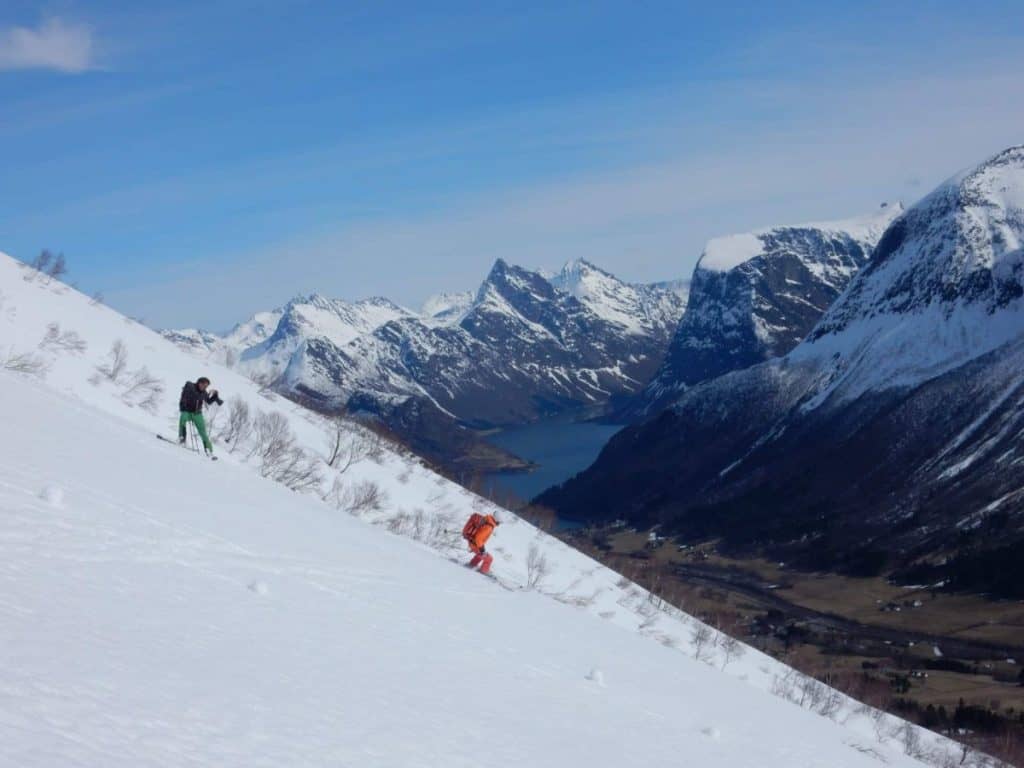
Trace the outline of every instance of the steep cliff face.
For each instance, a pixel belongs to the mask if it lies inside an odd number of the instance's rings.
[[[698,383],[785,354],[799,344],[867,260],[886,227],[902,212],[902,205],[886,205],[874,214],[847,221],[777,228],[719,238],[709,242],[693,274],[687,309],[674,335],[662,367],[625,412],[635,418],[653,415],[686,389]]]

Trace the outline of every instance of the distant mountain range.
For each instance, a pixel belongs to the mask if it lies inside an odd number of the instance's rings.
[[[429,299],[421,312],[411,311],[380,297],[352,303],[314,295],[297,298],[276,311],[260,313],[223,336],[195,329],[167,331],[163,335],[197,355],[232,364],[250,376],[323,410],[344,409],[374,416],[405,438],[416,449],[438,462],[475,469],[523,465],[474,439],[477,430],[528,423],[555,414],[604,415],[614,399],[636,395],[659,367],[686,303],[686,281],[643,286],[629,284],[583,260],[574,261],[550,277],[498,260],[476,293],[443,294]]]
[[[1014,147],[949,180],[908,211],[885,210],[850,239],[803,228],[776,230],[710,246],[695,274],[689,306],[663,367],[643,394],[647,408],[665,402],[669,409],[616,435],[590,469],[538,499],[565,517],[580,520],[626,519],[689,537],[720,538],[725,548],[766,551],[799,565],[872,573],[891,571],[956,586],[1021,596],[1024,555],[1024,147]],[[763,268],[780,246],[786,254],[794,239],[829,257],[830,271],[786,255],[784,269]],[[808,313],[790,313],[806,300]],[[840,296],[821,314],[834,293]]]

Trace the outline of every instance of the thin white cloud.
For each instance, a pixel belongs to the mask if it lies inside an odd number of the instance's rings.
[[[88,25],[68,22],[56,17],[43,20],[37,28],[21,27],[11,27],[0,29],[0,70],[42,69],[74,74],[85,72],[96,67],[96,48],[92,30]]]

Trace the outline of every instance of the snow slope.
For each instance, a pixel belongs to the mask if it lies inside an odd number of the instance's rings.
[[[492,544],[500,583],[466,571],[449,560],[466,556],[452,534],[470,511],[495,508],[393,449],[324,480],[321,488],[377,483],[384,501],[358,517],[261,477],[244,445],[222,445],[216,465],[152,436],[174,422],[178,384],[199,374],[195,360],[160,336],[60,284],[22,279],[30,274],[0,254],[0,396],[9,404],[0,456],[0,637],[7,663],[0,667],[0,766],[243,766],[332,765],[368,766],[585,765],[829,766],[920,765],[899,746],[900,721],[882,719],[885,743],[878,743],[874,718],[845,701],[826,718],[784,699],[791,671],[751,649],[729,665],[716,648],[706,663],[693,659],[693,620],[505,511]],[[237,373],[211,363],[202,368],[227,399],[282,414],[307,452],[324,450],[326,421],[264,391]],[[169,387],[151,413],[129,388],[141,365]],[[119,385],[94,378],[115,341],[123,342],[129,362]],[[53,322],[88,347],[38,346]],[[528,590],[530,550],[551,565],[546,578]],[[45,363],[44,378],[4,370],[13,359]],[[944,749],[941,740],[924,734],[927,749]]]

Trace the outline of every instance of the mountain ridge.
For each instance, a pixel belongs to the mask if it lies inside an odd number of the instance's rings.
[[[660,524],[685,536],[720,536],[737,549],[765,548],[787,561],[813,568],[894,568],[932,557],[951,562],[974,551],[1024,541],[1024,504],[1014,491],[1024,484],[1024,372],[1024,213],[1024,149],[1012,148],[953,178],[896,219],[883,236],[871,262],[860,271],[803,342],[784,356],[696,384],[685,392],[660,416],[614,437],[592,468],[539,498],[561,514],[574,519],[630,519],[642,525]]]

